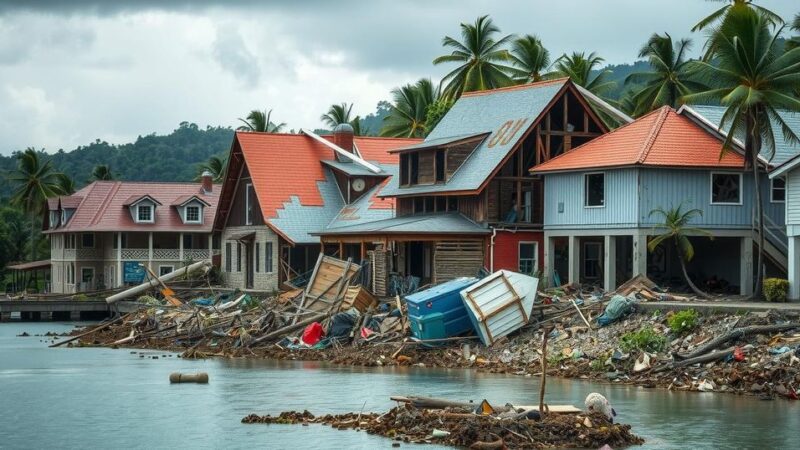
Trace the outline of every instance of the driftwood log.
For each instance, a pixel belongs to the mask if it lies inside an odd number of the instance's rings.
[[[319,313],[304,320],[291,325],[289,325],[259,337],[251,341],[248,347],[252,346],[261,342],[276,338],[282,337],[289,333],[304,327],[312,323],[328,317],[328,313]]]
[[[731,331],[717,338],[716,338],[688,353],[682,354],[674,354],[673,357],[677,360],[688,360],[703,355],[732,340],[741,338],[748,335],[756,335],[784,331],[797,328],[800,328],[800,323],[790,323],[788,324],[783,324],[759,326],[753,326],[738,328]]]
[[[87,331],[51,345],[48,347],[57,347],[67,343],[75,341],[83,337],[105,329],[112,325],[125,320],[133,314],[129,313],[125,315],[111,320],[104,324],[102,324]]]
[[[734,353],[736,347],[730,347],[726,349],[683,360],[671,362],[657,368],[653,369],[653,372],[661,372],[672,369],[700,363],[704,363],[726,358]]]

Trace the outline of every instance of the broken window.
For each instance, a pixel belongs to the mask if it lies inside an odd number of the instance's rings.
[[[785,182],[785,178],[776,178],[771,180],[771,201],[780,203],[781,202],[785,202],[786,189]]]
[[[592,173],[584,175],[585,191],[585,207],[600,207],[604,206],[604,173]]]
[[[437,150],[435,157],[435,181],[438,183],[445,182],[445,165],[446,155],[445,150]]]
[[[711,173],[711,204],[741,204],[741,174],[735,173]]]

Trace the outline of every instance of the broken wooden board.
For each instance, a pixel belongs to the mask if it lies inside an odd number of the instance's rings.
[[[320,254],[314,270],[304,292],[303,308],[313,311],[328,312],[336,302],[342,298],[345,289],[360,270],[360,266],[351,262]]]
[[[377,300],[368,290],[361,286],[353,286],[347,288],[344,296],[344,300],[340,309],[342,311],[352,308],[356,308],[362,315],[371,307],[377,307]]]

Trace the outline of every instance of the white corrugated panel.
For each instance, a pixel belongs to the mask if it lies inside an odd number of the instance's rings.
[[[460,293],[476,331],[485,345],[492,345],[496,340],[513,332],[528,323],[536,296],[539,279],[511,271],[501,270],[483,279],[477,283],[461,291]]]

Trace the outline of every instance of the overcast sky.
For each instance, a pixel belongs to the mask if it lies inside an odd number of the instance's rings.
[[[554,55],[573,50],[597,51],[609,63],[632,62],[642,44],[652,32],[669,32],[675,37],[693,37],[699,50],[704,36],[689,33],[690,26],[722,4],[700,0],[565,0],[459,1],[411,0],[332,1],[318,0],[253,1],[105,0],[0,0],[0,155],[32,145],[53,152],[61,148],[69,150],[97,139],[124,144],[143,134],[171,132],[183,120],[205,125],[233,126],[252,109],[273,108],[273,117],[293,128],[322,126],[318,118],[331,103],[355,102],[354,112],[363,116],[374,111],[378,101],[390,98],[391,88],[426,76],[438,80],[448,67],[431,65],[432,58],[442,54],[441,39],[444,35],[458,36],[460,22],[472,22],[478,15],[489,14],[504,33],[536,33]],[[757,2],[790,19],[800,8],[794,0],[762,0]]]

